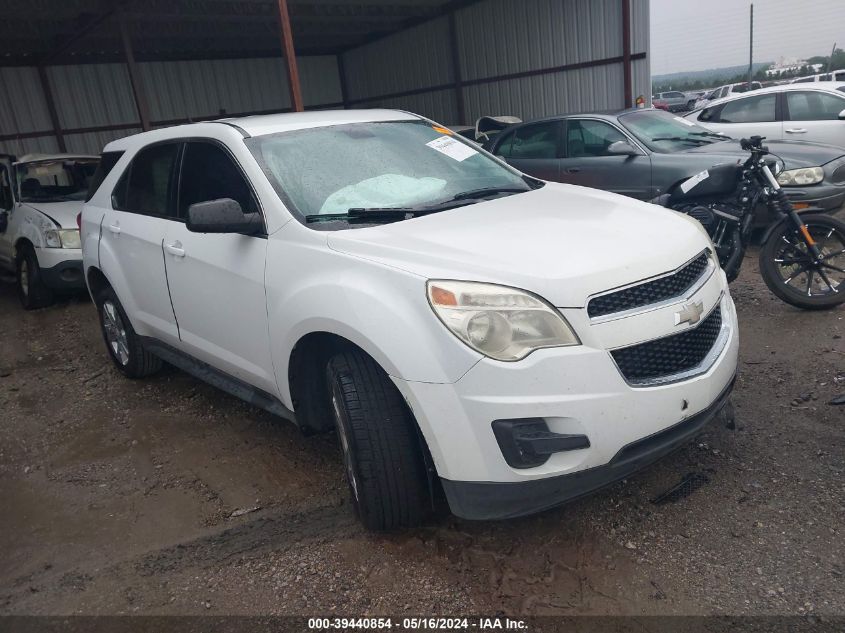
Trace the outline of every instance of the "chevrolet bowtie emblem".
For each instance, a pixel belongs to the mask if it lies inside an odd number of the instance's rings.
[[[702,301],[697,301],[685,305],[681,311],[675,313],[675,326],[679,325],[683,323],[689,323],[691,326],[699,321],[704,310],[703,303]]]

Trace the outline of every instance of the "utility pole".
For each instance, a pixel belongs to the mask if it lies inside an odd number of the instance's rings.
[[[754,19],[754,6],[752,1],[750,8],[750,38],[748,80],[748,89],[751,89],[753,77],[753,41]]]
[[[828,75],[831,72],[833,60],[836,51],[837,43],[834,43],[829,60],[826,73],[827,71]]]

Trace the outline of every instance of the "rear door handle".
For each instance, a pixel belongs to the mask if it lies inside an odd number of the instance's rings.
[[[785,129],[786,133],[795,134],[803,134],[807,132],[807,129],[803,128],[793,128],[789,129]]]
[[[109,225],[109,231],[113,233],[114,234],[120,234],[121,230],[118,222],[113,224]]]
[[[582,168],[576,167],[572,167],[574,168],[569,168],[565,169],[565,173],[570,174],[575,174],[580,172]]]
[[[177,257],[185,257],[185,251],[182,247],[181,241],[177,241],[172,244],[165,244],[164,249],[169,253]]]

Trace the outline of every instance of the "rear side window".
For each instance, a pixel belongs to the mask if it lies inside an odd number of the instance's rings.
[[[86,202],[90,201],[105,179],[125,152],[104,152],[101,156],[100,161],[90,183],[85,200]]]
[[[119,210],[153,216],[166,217],[172,214],[170,202],[174,169],[180,145],[175,142],[148,147],[138,152],[113,192],[112,198],[113,206]]]
[[[182,163],[178,205],[179,217],[186,218],[188,209],[192,204],[224,198],[229,198],[238,202],[244,213],[258,212],[259,208],[251,189],[241,171],[227,151],[217,145],[209,142],[189,142],[186,146]]]
[[[553,159],[558,157],[558,141],[560,125],[557,121],[523,126],[515,131],[509,157],[515,159]]]
[[[722,123],[772,122],[776,121],[776,94],[766,94],[768,95],[752,96],[725,103],[718,115],[718,121]]]
[[[837,120],[840,112],[845,111],[845,99],[834,95],[816,91],[787,92],[787,102],[790,120],[797,121],[832,120]]]

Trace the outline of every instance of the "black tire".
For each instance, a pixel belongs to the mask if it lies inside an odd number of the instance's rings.
[[[367,529],[382,531],[418,526],[425,517],[428,495],[423,454],[411,415],[401,395],[385,373],[369,356],[358,350],[349,350],[332,357],[326,366],[330,404],[343,454],[344,464],[356,514]]]
[[[54,293],[44,282],[35,252],[32,246],[27,244],[22,246],[17,252],[16,261],[16,283],[18,296],[24,309],[31,310],[46,307],[52,304],[54,300]]]
[[[761,249],[759,262],[761,274],[767,286],[779,298],[789,304],[805,310],[820,310],[831,309],[845,302],[845,222],[826,215],[805,215],[802,219],[822,252],[826,263],[819,267],[813,266],[811,256],[807,254],[803,239],[788,221],[784,221],[775,229]],[[809,290],[813,289],[813,281],[824,283],[826,290],[808,296],[808,291],[793,285],[792,281],[803,284],[805,278]],[[794,261],[792,270],[782,263]],[[806,273],[795,273],[802,268],[806,266]],[[807,262],[800,262],[803,257]]]
[[[113,362],[119,371],[129,378],[142,378],[160,371],[163,361],[145,349],[140,339],[134,330],[124,310],[113,289],[107,286],[99,294],[96,301],[101,330],[107,350]],[[123,340],[114,341],[112,335],[116,335]],[[109,331],[109,327],[115,327],[113,331]]]

